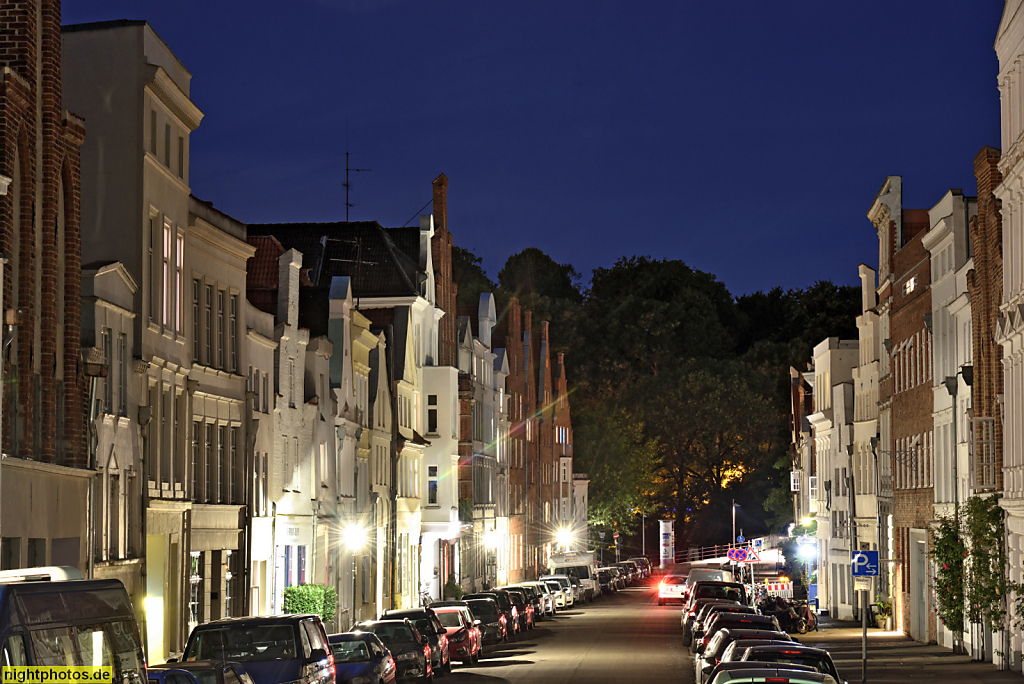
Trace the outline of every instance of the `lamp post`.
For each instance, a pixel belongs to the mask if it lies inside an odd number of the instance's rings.
[[[361,550],[366,544],[368,537],[367,531],[363,525],[356,523],[350,523],[343,531],[342,536],[343,542],[346,548],[350,553],[352,558],[352,601],[349,627],[351,628],[356,622],[357,590],[357,552]]]
[[[89,579],[94,578],[95,550],[95,498],[96,454],[98,437],[95,424],[96,414],[96,391],[97,383],[100,378],[106,378],[108,374],[108,360],[101,349],[93,348],[84,353],[83,363],[85,376],[90,378],[89,403],[89,452],[89,463],[88,468],[90,472],[89,481],[87,515],[87,542],[88,546],[87,569]]]

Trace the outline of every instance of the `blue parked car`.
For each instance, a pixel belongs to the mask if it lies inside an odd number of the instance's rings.
[[[392,684],[396,681],[397,668],[391,654],[380,639],[375,634],[368,632],[347,632],[329,635],[328,640],[334,657],[336,672],[335,679],[337,684]]]
[[[319,616],[308,614],[227,618],[195,626],[186,644],[182,659],[186,662],[201,660],[232,661],[241,662],[256,684],[334,684],[334,664],[326,634]]]
[[[153,665],[148,668],[148,684],[240,684],[255,684],[241,663],[233,662],[201,661],[193,661],[185,663],[167,663],[160,665]]]

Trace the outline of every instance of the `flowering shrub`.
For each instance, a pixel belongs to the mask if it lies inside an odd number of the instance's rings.
[[[934,533],[932,555],[936,568],[935,582],[936,604],[936,611],[943,624],[961,640],[964,630],[965,586],[964,582],[965,562],[968,552],[964,544],[958,524],[958,518],[943,517]]]

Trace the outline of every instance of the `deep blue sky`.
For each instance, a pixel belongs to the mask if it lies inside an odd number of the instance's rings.
[[[68,0],[63,7],[64,24],[125,18],[147,20],[193,74],[192,99],[206,115],[190,144],[192,192],[244,222],[343,220],[345,151],[351,152],[351,166],[373,170],[352,175],[351,218],[403,226],[430,200],[431,180],[443,171],[450,179],[449,216],[456,243],[478,253],[493,278],[510,254],[533,245],[584,273],[635,254],[675,259],[717,275],[736,295],[772,287],[805,287],[822,278],[856,285],[858,262],[877,263],[877,241],[865,215],[886,174],[903,175],[906,208],[931,208],[951,186],[975,194],[972,159],[984,144],[1000,146],[994,44],[1003,0],[860,0],[849,4],[807,0],[706,2],[670,0],[486,0],[235,0]]]

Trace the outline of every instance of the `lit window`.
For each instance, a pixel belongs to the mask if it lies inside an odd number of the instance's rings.
[[[916,289],[917,279],[916,275],[907,280],[903,287],[903,291],[904,297],[908,295]]]

